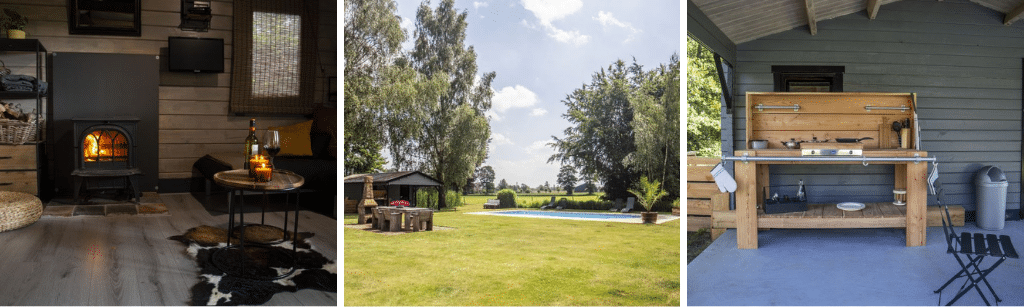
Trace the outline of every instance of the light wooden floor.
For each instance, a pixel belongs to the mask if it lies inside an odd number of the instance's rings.
[[[186,232],[191,227],[202,225],[226,227],[227,215],[211,216],[191,194],[161,194],[162,198],[170,212],[170,216],[135,216],[92,218],[45,218],[25,228],[0,233],[0,305],[188,305],[191,287],[196,283],[198,270],[194,260],[187,255],[183,244],[166,238]],[[300,213],[299,231],[316,232],[311,241],[315,249],[328,258],[337,260],[337,221],[319,214],[304,211]],[[307,289],[294,293],[286,292],[275,295],[266,305],[338,305],[337,294]],[[267,212],[267,223],[282,224],[283,212]],[[256,221],[260,213],[250,213],[246,215],[248,221]]]

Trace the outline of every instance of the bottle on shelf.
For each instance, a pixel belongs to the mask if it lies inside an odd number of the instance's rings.
[[[798,201],[806,201],[806,196],[804,183],[802,179],[799,180],[799,185],[796,197]]]
[[[256,138],[255,118],[251,118],[250,121],[249,135],[245,140],[245,156],[243,162],[244,169],[250,169],[249,162],[252,157],[260,153],[259,145],[259,141],[257,137]]]

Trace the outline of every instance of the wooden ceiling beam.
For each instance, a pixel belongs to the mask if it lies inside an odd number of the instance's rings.
[[[816,27],[816,21],[814,5],[813,0],[805,0],[805,5],[808,22],[809,27],[812,35],[816,35],[817,30]]]
[[[1021,1],[1023,2],[1014,9],[1007,14],[1004,20],[1004,25],[1009,25],[1024,15],[1024,1]]]
[[[866,9],[870,20],[872,20],[876,18],[879,9],[881,4],[881,0],[868,0]]]

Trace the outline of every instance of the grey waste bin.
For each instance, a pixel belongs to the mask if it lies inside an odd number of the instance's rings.
[[[985,166],[978,171],[975,176],[976,194],[976,222],[979,227],[986,230],[999,230],[1003,229],[1005,222],[1005,215],[1008,183],[1005,174],[998,168],[994,166]]]

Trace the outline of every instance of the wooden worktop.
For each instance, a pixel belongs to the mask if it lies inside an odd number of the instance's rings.
[[[735,156],[739,157],[745,154],[749,156],[772,157],[803,157],[801,149],[759,149],[757,150],[738,150],[734,152]],[[922,157],[926,157],[928,152],[908,149],[863,149],[863,156],[868,157],[914,157],[916,154]],[[854,156],[805,156],[808,157],[861,157],[858,155]]]

